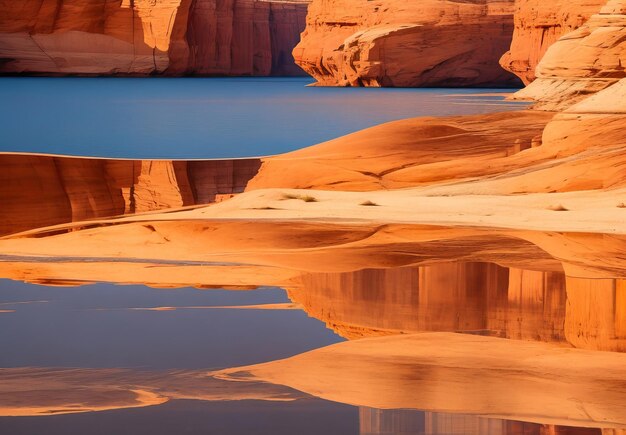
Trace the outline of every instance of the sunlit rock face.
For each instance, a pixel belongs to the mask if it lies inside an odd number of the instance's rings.
[[[296,63],[316,79],[320,86],[491,86],[517,84],[517,80],[498,65],[498,58],[509,48],[513,26],[513,0],[462,1],[432,0],[413,2],[390,0],[363,1],[345,0],[314,0],[309,7],[306,29],[300,42],[293,51]]]
[[[626,280],[567,278],[563,273],[533,271],[499,266],[491,263],[465,263],[453,262],[420,267],[408,267],[389,269],[372,269],[340,274],[303,274],[300,287],[288,291],[292,300],[301,304],[309,315],[318,318],[339,334],[350,339],[430,331],[459,332],[493,336],[504,338],[569,344],[577,348],[626,352]]]
[[[607,0],[555,0],[551,1],[535,0],[517,0],[515,6],[514,20],[515,24],[512,43],[509,51],[505,53],[500,62],[503,67],[517,75],[527,85],[535,79],[535,68],[544,55],[547,49],[563,35],[580,27],[605,4]]]
[[[276,75],[303,74],[294,64],[290,52],[297,42],[299,33],[304,29],[307,1],[279,2],[252,0],[75,0],[54,1],[28,0],[17,2],[7,0],[0,2],[0,73],[131,75],[162,74],[171,75],[192,74],[215,75]]]
[[[0,193],[3,205],[0,211],[0,234],[9,234],[56,224],[199,204],[207,204],[220,201],[244,190],[248,182],[257,172],[260,166],[259,159],[216,160],[212,161],[130,160],[74,158],[33,155],[0,154]]]
[[[536,109],[556,111],[564,110],[626,77],[624,66],[626,62],[626,45],[624,41],[626,33],[626,2],[622,0],[610,0],[580,28],[563,36],[549,48],[536,68],[537,79],[526,88],[516,94],[516,98],[534,100]]]

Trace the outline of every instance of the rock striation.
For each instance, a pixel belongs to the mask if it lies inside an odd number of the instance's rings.
[[[38,155],[0,154],[0,193],[3,205],[0,211],[0,236],[34,228],[76,221],[200,204],[208,204],[220,201],[244,190],[248,182],[257,172],[260,166],[259,159],[211,160],[207,161],[131,160],[99,159],[58,157]]]
[[[308,0],[278,1],[248,0],[25,0],[19,2],[0,0],[0,73],[13,74],[147,75],[152,74],[175,75],[295,75],[303,73],[294,63],[290,53],[304,27]]]
[[[513,30],[513,0],[472,0],[468,1],[430,0],[411,2],[395,0],[354,1],[350,0],[315,0],[310,4],[306,28],[299,43],[293,51],[296,63],[317,80],[319,86],[388,86],[409,87],[432,86],[503,86],[516,84],[517,80],[498,65],[498,59],[509,47]]]
[[[606,0],[554,0],[550,1],[534,0],[516,0],[513,37],[510,49],[500,60],[502,66],[515,74],[527,85],[535,79],[535,68],[544,55],[547,49],[563,35],[579,28],[606,3]]]
[[[565,35],[550,47],[536,69],[536,80],[515,95],[516,99],[529,99],[535,101],[534,109],[561,111],[614,84],[626,76],[626,0],[610,0],[580,28]]]

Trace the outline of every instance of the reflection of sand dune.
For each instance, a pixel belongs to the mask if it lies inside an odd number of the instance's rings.
[[[545,344],[448,333],[424,333],[350,341],[309,352],[284,360],[222,371],[222,378],[261,380],[284,385],[329,400],[381,409],[407,408],[478,415],[539,423],[589,427],[626,428],[626,354],[577,350]]]
[[[123,369],[86,369],[9,368],[0,370],[0,416],[45,415],[106,410],[156,405],[175,399],[190,399],[214,401],[253,399],[262,400],[294,400],[305,396],[288,388],[264,383],[246,383],[228,382],[210,377],[199,371],[184,371],[154,372]]]

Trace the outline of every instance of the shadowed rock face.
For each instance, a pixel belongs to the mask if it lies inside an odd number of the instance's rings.
[[[44,226],[83,220],[193,205],[218,202],[244,190],[248,182],[257,172],[260,166],[260,159],[218,160],[211,161],[127,160],[76,158],[33,155],[0,154],[0,194],[3,206],[0,211],[0,234],[4,235]]]
[[[544,55],[547,49],[563,35],[580,27],[605,4],[607,0],[553,0],[549,1],[537,0],[516,0],[515,11],[515,25],[510,50],[504,54],[500,62],[503,67],[517,75],[527,85],[535,79],[535,68]]]
[[[499,86],[516,84],[517,80],[498,65],[498,58],[509,48],[513,26],[513,1],[506,0],[470,1],[459,2],[430,0],[415,2],[406,2],[395,0],[358,1],[348,0],[315,0],[310,4],[306,28],[299,43],[293,51],[296,63],[317,80],[320,86],[390,86],[409,87],[432,86]]]
[[[18,2],[3,0],[0,4],[0,73],[115,75],[142,75],[153,74],[176,75],[190,74],[209,75],[301,75],[302,71],[294,65],[289,53],[296,44],[303,29],[308,1],[212,0],[27,0]]]

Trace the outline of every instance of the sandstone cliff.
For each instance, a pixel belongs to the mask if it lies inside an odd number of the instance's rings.
[[[89,219],[199,204],[207,204],[219,201],[243,190],[258,170],[261,162],[257,159],[198,161],[144,161],[58,157],[35,155],[22,155],[0,154],[0,196],[4,200],[0,213],[0,236],[39,227]]]
[[[306,1],[214,0],[29,0],[20,1],[0,0],[0,73],[71,74],[104,75],[139,75],[154,74],[177,75],[189,74],[210,75],[291,75],[303,73],[293,63],[291,49],[295,46],[304,27],[307,5]]]
[[[510,50],[503,56],[500,62],[503,67],[517,75],[527,85],[535,79],[535,68],[549,47],[563,35],[580,27],[605,4],[607,0],[516,0],[515,25]]]
[[[509,47],[513,30],[513,0],[466,1],[432,0],[413,2],[394,0],[357,1],[347,0],[314,0],[309,7],[306,29],[294,51],[295,62],[317,80],[318,84],[332,86],[500,86],[516,84],[516,78],[498,66],[498,59]]]
[[[610,0],[579,29],[565,35],[550,47],[536,69],[537,79],[526,88],[516,94],[516,98],[534,100],[536,109],[559,111],[563,110],[593,94],[610,86],[626,76],[626,2],[622,0]]]

